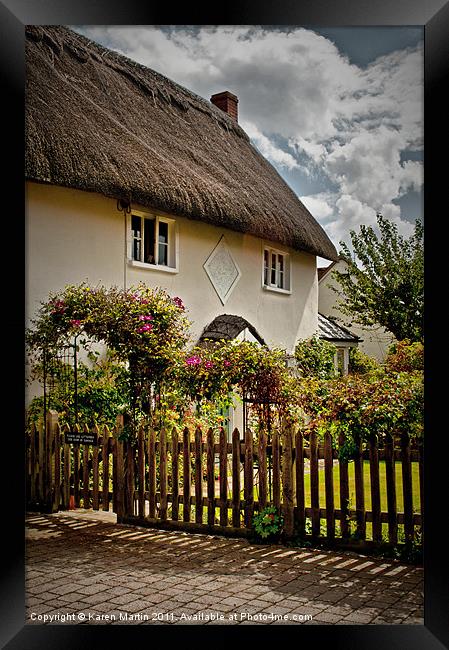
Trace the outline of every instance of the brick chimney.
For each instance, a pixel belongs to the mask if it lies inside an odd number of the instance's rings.
[[[213,104],[226,113],[231,117],[238,123],[238,97],[228,91],[224,91],[211,96],[210,100]]]

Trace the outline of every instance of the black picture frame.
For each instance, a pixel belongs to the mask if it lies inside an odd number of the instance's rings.
[[[10,420],[3,427],[2,479],[2,565],[0,639],[2,646],[10,649],[106,647],[125,632],[127,645],[142,641],[142,633],[155,643],[155,627],[141,626],[121,628],[102,626],[26,626],[24,599],[24,439],[23,367],[19,360],[24,351],[24,254],[25,231],[24,220],[24,24],[156,24],[203,25],[236,24],[322,26],[423,26],[425,37],[425,203],[426,311],[425,320],[426,342],[426,407],[424,568],[425,572],[425,621],[423,626],[302,626],[297,628],[266,626],[242,627],[214,627],[194,626],[189,628],[164,626],[162,638],[171,643],[190,642],[224,648],[246,636],[245,643],[257,643],[332,644],[331,648],[362,649],[440,650],[449,647],[449,597],[445,535],[445,482],[448,435],[444,427],[445,382],[433,372],[444,363],[442,342],[445,334],[433,296],[434,291],[444,293],[444,281],[447,277],[442,229],[445,217],[443,194],[447,187],[444,138],[447,144],[447,105],[444,99],[449,63],[449,4],[443,0],[306,0],[300,2],[267,1],[211,4],[206,8],[198,3],[186,3],[176,10],[162,3],[114,0],[0,0],[0,58],[3,123],[3,181],[2,188],[4,232],[3,324],[7,326],[4,338],[4,373],[7,389],[3,394],[3,412]],[[437,232],[442,244],[436,248]],[[9,350],[13,356],[6,362]]]

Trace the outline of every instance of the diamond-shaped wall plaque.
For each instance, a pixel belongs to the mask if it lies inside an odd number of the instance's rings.
[[[240,270],[236,263],[226,242],[223,235],[203,266],[222,304],[226,302],[240,278],[241,274]]]

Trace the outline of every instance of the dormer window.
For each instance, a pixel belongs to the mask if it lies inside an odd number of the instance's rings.
[[[290,281],[290,258],[289,254],[282,251],[267,247],[263,249],[263,285],[264,289],[272,290],[281,292],[290,293],[291,284]]]
[[[166,217],[141,213],[133,211],[129,219],[128,242],[128,258],[133,265],[170,271],[177,270],[177,255],[175,221]]]

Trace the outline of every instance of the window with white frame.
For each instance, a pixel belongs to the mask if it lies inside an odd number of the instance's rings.
[[[155,215],[148,215],[138,212],[134,212],[130,215],[129,230],[129,240],[130,244],[129,257],[133,262],[175,269],[177,267],[176,252],[175,220]]]
[[[290,292],[290,257],[288,253],[271,248],[265,247],[263,253],[263,284],[265,288],[283,291]]]

